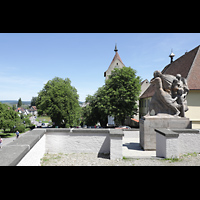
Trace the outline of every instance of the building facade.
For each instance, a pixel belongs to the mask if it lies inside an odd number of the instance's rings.
[[[197,47],[190,51],[185,53],[185,54],[177,59],[178,60],[173,61],[174,54],[170,54],[171,59],[171,63],[164,68],[161,73],[164,74],[168,74],[176,76],[176,74],[181,74],[181,76],[187,79],[188,86],[190,90],[188,95],[187,96],[187,104],[189,109],[185,114],[188,119],[189,117],[192,122],[192,128],[200,128],[200,46],[197,46]],[[154,94],[154,89],[152,85],[150,85],[140,98],[140,106],[139,104],[140,109],[139,113],[140,117],[141,117],[147,114],[149,105],[151,100],[151,98]]]
[[[115,46],[114,52],[115,50],[115,55],[112,61],[107,70],[107,71],[104,72],[104,76],[106,79],[107,80],[109,76],[109,74],[110,76],[113,69],[114,71],[114,68],[121,68],[125,66],[122,61],[118,53],[117,44]]]

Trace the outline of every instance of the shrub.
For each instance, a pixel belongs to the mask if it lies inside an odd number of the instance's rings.
[[[25,127],[22,123],[21,125],[16,126],[14,130],[15,133],[17,130],[21,133],[25,132]]]

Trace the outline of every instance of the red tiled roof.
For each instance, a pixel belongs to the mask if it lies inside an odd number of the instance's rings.
[[[136,122],[139,122],[139,120],[132,118],[130,119]]]
[[[191,68],[188,74],[187,80],[189,89],[192,90],[200,90],[200,48],[199,48],[200,46],[198,46],[198,50],[196,56],[194,60]]]
[[[35,110],[37,110],[36,106],[33,106],[31,107]]]
[[[120,57],[117,51],[116,51],[115,55],[111,63],[108,68],[109,68],[112,63],[117,59],[125,66]],[[104,77],[106,77],[106,73],[107,71],[104,72]]]
[[[187,78],[187,80],[188,86],[190,90],[200,90],[200,46],[197,46],[197,47],[190,51],[191,52],[186,53],[182,56],[170,64],[165,67],[162,71],[162,74],[168,74],[176,76],[176,74],[181,74],[182,77]],[[140,98],[145,98],[150,97],[154,95],[154,90],[152,86],[150,85],[149,87],[143,94]]]
[[[117,59],[124,65],[118,53],[117,51],[110,65]]]
[[[170,64],[165,67],[162,71],[163,74],[168,74],[176,76],[176,74],[181,74],[182,77],[187,78],[195,58],[199,49],[199,46],[189,52],[185,54]],[[200,64],[199,62],[199,66],[200,68]]]

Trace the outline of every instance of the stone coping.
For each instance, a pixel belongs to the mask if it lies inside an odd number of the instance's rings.
[[[18,163],[30,150],[40,139],[44,134],[45,132],[45,130],[36,130],[38,129],[31,131],[25,135],[20,137],[12,142],[8,144],[1,149],[0,150],[0,166],[16,166]]]
[[[171,129],[175,132],[178,133],[182,133],[195,134],[199,134],[200,132],[198,129]]]
[[[166,137],[171,137],[178,138],[179,136],[179,134],[199,134],[200,132],[199,130],[195,129],[171,129],[173,130],[169,129],[161,128],[159,129],[155,129],[156,132],[161,134],[162,135]]]
[[[108,133],[111,131],[109,130],[114,131],[139,131],[139,129],[116,129],[112,128],[114,129],[106,128],[95,128],[97,129],[93,128],[92,129],[72,128],[45,128],[46,132],[72,132],[77,133],[75,132],[81,133],[79,132],[86,133],[90,133],[88,132],[95,133]],[[36,130],[44,130],[43,128],[39,128]]]
[[[79,129],[74,128],[70,129],[64,128],[48,128],[44,130],[47,132],[45,133],[50,133],[52,132],[57,133],[61,132],[70,133],[68,132],[75,133],[90,133],[94,134],[103,133],[107,133],[113,136],[117,136],[120,137],[124,136],[123,130],[121,129],[101,129],[103,128],[99,129]]]
[[[124,135],[123,130],[121,129],[111,129],[110,132],[110,136],[115,137],[123,137]]]

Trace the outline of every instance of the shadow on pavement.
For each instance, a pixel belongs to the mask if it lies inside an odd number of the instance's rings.
[[[126,143],[122,145],[125,146],[130,150],[138,150],[143,151],[143,150],[140,145],[139,143],[134,143],[130,142],[132,143]]]

